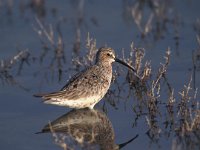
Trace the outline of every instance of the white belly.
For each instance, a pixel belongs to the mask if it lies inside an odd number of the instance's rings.
[[[80,98],[75,100],[71,100],[59,98],[53,98],[50,100],[44,101],[44,103],[49,104],[57,105],[62,106],[66,106],[72,108],[88,108],[93,109],[94,105],[100,101],[102,99],[104,95],[102,96],[100,95],[96,95],[98,96],[93,96]]]

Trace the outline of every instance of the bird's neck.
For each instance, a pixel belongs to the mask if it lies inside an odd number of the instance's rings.
[[[111,62],[107,61],[101,61],[97,62],[97,65],[103,69],[106,75],[107,74],[109,75],[112,74],[112,66]]]

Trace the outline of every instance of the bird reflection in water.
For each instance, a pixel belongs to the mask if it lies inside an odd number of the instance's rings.
[[[138,135],[135,136],[135,137],[128,141],[122,144],[115,144],[115,137],[113,128],[111,123],[106,114],[99,110],[97,110],[93,109],[93,110],[85,108],[86,109],[83,109],[73,110],[65,114],[48,124],[44,126],[44,127],[40,133],[53,132],[57,134],[61,134],[71,139],[75,144],[70,146],[67,141],[65,141],[67,146],[70,147],[75,147],[77,146],[82,148],[83,149],[90,149],[111,150],[115,150],[120,149],[126,145],[134,140]]]

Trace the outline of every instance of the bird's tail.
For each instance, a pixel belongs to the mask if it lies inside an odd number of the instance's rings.
[[[42,97],[48,94],[33,94],[34,97]]]
[[[35,97],[40,97],[44,99],[45,101],[48,100],[52,99],[53,98],[57,97],[57,98],[63,95],[63,91],[61,91],[57,92],[48,93],[36,94],[32,95]]]

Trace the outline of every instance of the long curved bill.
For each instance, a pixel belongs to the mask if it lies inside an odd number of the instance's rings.
[[[135,68],[134,68],[123,61],[117,58],[115,58],[115,61],[122,64],[123,65],[129,68],[135,72],[136,72]]]
[[[118,145],[119,146],[119,150],[120,149],[130,143],[138,137],[139,135],[137,133],[137,135],[128,141]]]

